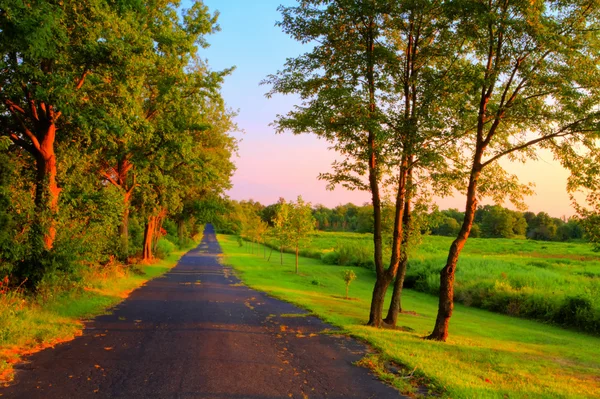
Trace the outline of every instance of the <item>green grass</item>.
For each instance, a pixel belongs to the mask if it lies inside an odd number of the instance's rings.
[[[593,251],[592,245],[585,243],[546,242],[520,239],[489,239],[473,238],[468,240],[459,260],[456,276],[455,301],[471,306],[506,314],[548,322],[590,333],[600,335],[600,254]],[[319,232],[314,234],[309,247],[302,251],[304,255],[322,259],[327,263],[353,264],[358,265],[372,264],[372,234]],[[422,244],[411,254],[405,285],[416,290],[436,295],[439,290],[439,270],[443,267],[453,237],[424,236]]]
[[[374,278],[373,272],[365,268],[324,265],[319,259],[300,258],[300,276],[293,273],[294,259],[292,255],[284,254],[284,265],[280,266],[278,257],[273,256],[270,263],[263,259],[262,251],[252,256],[239,247],[234,236],[218,235],[219,241],[225,254],[224,262],[237,270],[245,283],[252,287],[301,306],[358,338],[368,341],[385,356],[403,365],[410,371],[416,369],[415,376],[426,378],[448,398],[585,398],[600,397],[600,338],[562,329],[532,321],[511,317],[457,304],[451,323],[449,343],[428,342],[420,338],[429,333],[434,324],[437,307],[437,297],[406,289],[403,298],[403,308],[417,313],[400,315],[398,325],[411,328],[413,332],[375,329],[364,325],[367,321]],[[351,267],[359,277],[351,284],[349,295],[355,300],[344,300],[345,286],[341,271]]]
[[[50,289],[42,296],[33,297],[13,292],[0,296],[0,381],[12,379],[12,366],[23,356],[71,339],[81,334],[83,327],[82,319],[88,319],[106,313],[108,309],[123,301],[131,292],[148,281],[169,271],[192,246],[172,253],[164,259],[148,265],[137,265],[127,268],[117,265],[88,270],[81,283],[75,288],[54,295]]]

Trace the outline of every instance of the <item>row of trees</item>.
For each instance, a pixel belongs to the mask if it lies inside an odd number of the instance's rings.
[[[310,234],[315,230],[315,221],[311,204],[304,201],[300,195],[295,202],[286,200],[282,198],[275,204],[265,207],[256,201],[231,201],[229,211],[220,216],[215,223],[220,232],[236,234],[250,243],[274,244],[280,250],[280,260],[283,265],[283,253],[285,248],[292,248],[295,253],[295,272],[298,273],[299,249],[310,242]]]
[[[584,228],[580,218],[572,217],[567,220],[551,217],[545,212],[538,213],[514,211],[497,205],[492,206],[488,205],[477,207],[470,236],[488,238],[503,238],[524,237],[535,240],[556,241],[578,240],[584,238]],[[464,220],[464,213],[454,209],[435,211],[428,215],[428,220],[431,233],[436,235],[451,236],[457,235]]]
[[[28,281],[33,286],[51,274],[62,273],[68,277],[78,265],[106,262],[116,257],[126,261],[131,255],[151,260],[167,217],[176,225],[180,241],[190,234],[197,222],[219,206],[219,197],[229,186],[234,166],[229,159],[237,144],[227,132],[235,129],[232,112],[227,110],[220,94],[221,83],[230,70],[215,72],[197,55],[199,49],[208,46],[205,37],[218,29],[216,14],[211,14],[200,0],[186,10],[180,10],[178,1],[33,0],[25,2],[0,2],[0,213],[0,271]]]
[[[470,236],[486,238],[506,238],[523,237],[534,240],[557,241],[579,240],[588,238],[585,233],[586,220],[580,217],[562,218],[552,217],[545,212],[537,213],[516,211],[497,205],[486,205],[477,207]],[[313,207],[312,212],[316,229],[324,231],[338,231],[364,233],[374,233],[373,208],[371,204],[356,205],[348,203],[331,208],[320,204]],[[429,210],[425,206],[418,210],[419,216],[419,226],[420,234],[429,234],[445,236],[457,236],[466,215],[457,209],[440,210],[436,209]],[[281,201],[267,206],[255,201],[240,201],[239,205],[250,211],[257,224],[259,218],[266,230],[267,225],[273,227]],[[393,228],[394,205],[385,202],[382,206],[382,231],[384,235],[390,235]],[[227,232],[234,233],[230,228]]]
[[[531,190],[499,165],[501,159],[520,161],[536,157],[535,148],[547,148],[579,178],[571,180],[571,190],[586,184],[589,189],[598,168],[586,159],[599,159],[596,144],[599,122],[600,72],[598,68],[600,4],[597,0],[569,0],[565,2],[517,0],[421,0],[409,1],[377,0],[302,0],[297,6],[279,7],[283,17],[279,26],[294,39],[312,45],[307,53],[287,60],[283,69],[264,80],[271,88],[268,94],[296,94],[302,102],[274,122],[278,132],[315,133],[345,158],[333,164],[333,171],[320,176],[331,184],[369,191],[372,197],[376,278],[368,324],[377,327],[383,326],[383,301],[389,285],[394,283],[393,307],[400,295],[408,254],[404,247],[413,228],[414,205],[434,192],[441,196],[455,189],[466,195],[464,218],[440,274],[439,310],[430,339],[446,341],[454,300],[454,280],[458,258],[472,230],[481,197],[492,197],[497,204],[506,199],[519,203]],[[393,244],[389,262],[384,262],[382,247],[382,191],[394,192]],[[397,315],[398,307],[388,312]],[[385,320],[394,325],[394,317]]]

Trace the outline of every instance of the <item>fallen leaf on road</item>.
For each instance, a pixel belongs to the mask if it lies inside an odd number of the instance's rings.
[[[104,350],[109,351],[113,349],[113,347],[104,347]]]

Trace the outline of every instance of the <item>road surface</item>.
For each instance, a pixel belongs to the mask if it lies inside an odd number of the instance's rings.
[[[170,272],[135,291],[109,315],[101,316],[88,323],[81,337],[31,356],[18,367],[14,383],[7,388],[0,388],[1,398],[51,399],[56,398],[206,398],[216,399],[325,398],[401,398],[396,391],[378,380],[365,369],[351,364],[366,354],[364,345],[345,337],[319,333],[331,327],[314,317],[288,317],[289,314],[301,314],[305,312],[289,304],[243,286],[217,259],[221,251],[212,227],[207,225],[201,245],[184,256]]]

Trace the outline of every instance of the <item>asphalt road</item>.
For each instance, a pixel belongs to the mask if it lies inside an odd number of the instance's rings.
[[[210,398],[214,399],[325,398],[400,398],[399,393],[378,380],[365,369],[351,364],[364,355],[367,349],[361,344],[349,338],[321,333],[325,329],[334,329],[313,316],[288,318],[288,314],[301,314],[306,312],[241,285],[229,269],[219,264],[218,255],[221,251],[212,227],[208,224],[201,244],[184,256],[172,271],[135,291],[109,315],[99,317],[88,323],[82,337],[30,356],[18,369],[14,384],[0,390],[1,398],[128,398]]]

